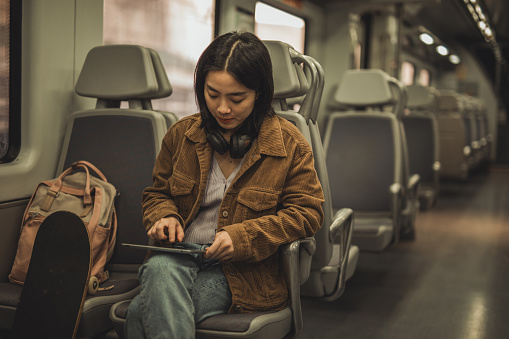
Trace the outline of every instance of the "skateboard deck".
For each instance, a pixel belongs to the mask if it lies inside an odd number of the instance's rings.
[[[87,229],[81,218],[72,212],[62,211],[57,211],[48,216],[42,223],[36,236],[31,259],[23,289],[20,298],[10,335],[11,338],[75,338],[84,301],[86,296],[91,264],[91,248]]]

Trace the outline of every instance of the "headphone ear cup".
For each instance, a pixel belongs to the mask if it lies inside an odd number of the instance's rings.
[[[251,137],[247,135],[241,135],[233,134],[230,140],[230,156],[235,159],[240,159],[244,157],[251,147]]]
[[[243,157],[244,155],[244,147],[243,143],[239,141],[240,139],[238,135],[235,134],[231,136],[230,141],[230,156],[235,159],[239,159]]]
[[[218,153],[222,155],[223,154],[229,149],[229,147],[228,143],[220,133],[216,131],[211,131],[206,134],[206,137],[209,143]]]

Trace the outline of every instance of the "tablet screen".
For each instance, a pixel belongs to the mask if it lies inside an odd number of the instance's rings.
[[[147,250],[152,250],[165,252],[176,253],[190,253],[199,254],[203,254],[207,251],[198,250],[194,250],[177,248],[167,247],[163,247],[144,245],[132,244],[126,243],[122,243],[121,245],[126,247],[142,249]]]

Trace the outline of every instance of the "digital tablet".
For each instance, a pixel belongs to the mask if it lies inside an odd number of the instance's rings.
[[[202,254],[206,253],[206,251],[200,250],[195,250],[178,248],[168,247],[163,247],[144,245],[133,244],[125,243],[120,244],[125,247],[134,248],[148,250],[152,250],[165,252],[176,253],[185,253]]]

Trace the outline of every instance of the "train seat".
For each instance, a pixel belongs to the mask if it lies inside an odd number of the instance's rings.
[[[125,281],[133,281],[137,286],[121,296],[115,295],[115,287],[104,298],[90,297],[90,307],[85,303],[84,310],[80,325],[78,336],[91,337],[113,327],[108,317],[111,306],[116,302],[132,298],[140,290],[136,272],[146,256],[143,252],[124,248],[120,243],[147,243],[147,236],[142,226],[140,198],[143,189],[151,184],[152,170],[167,126],[163,115],[152,110],[151,100],[167,97],[171,94],[171,86],[164,71],[156,68],[159,58],[155,51],[138,46],[126,45],[99,46],[90,51],[76,85],[76,91],[79,95],[97,98],[96,109],[77,112],[72,115],[64,141],[61,158],[58,167],[59,171],[78,159],[86,159],[100,168],[119,191],[116,203],[118,225],[117,242],[114,254],[108,265],[111,273],[111,284],[117,285]],[[129,108],[125,109],[119,107],[121,101],[127,101]],[[109,84],[104,89],[96,84]]]
[[[462,114],[465,124],[466,128],[467,140],[467,145],[470,145],[471,153],[468,159],[469,169],[472,170],[476,169],[480,165],[482,158],[482,146],[480,138],[480,134],[477,117],[476,116],[476,110],[477,108],[473,98],[469,96],[465,95],[460,95],[461,99],[464,103]]]
[[[469,173],[469,158],[472,152],[467,140],[467,128],[461,113],[463,109],[463,102],[457,93],[453,91],[441,91],[438,100],[438,108],[439,146],[439,157],[441,166],[440,177],[461,180],[467,180]]]
[[[113,255],[107,267],[111,277],[100,287],[114,287],[110,290],[100,291],[93,296],[89,295],[85,301],[78,331],[78,337],[95,337],[111,330],[113,326],[109,320],[109,312],[112,305],[119,301],[132,298],[138,291],[137,269],[144,259],[144,253],[124,248],[119,244],[125,242],[146,243],[147,237],[142,227],[140,199],[142,190],[151,183],[151,174],[162,138],[166,130],[166,123],[162,115],[144,108],[151,99],[164,96],[160,89],[149,51],[140,46],[117,45],[96,47],[89,52],[76,85],[76,92],[80,95],[97,99],[96,108],[75,112],[70,115],[57,168],[57,174],[77,160],[86,160],[96,165],[115,186],[119,194],[115,202],[118,224],[117,239]],[[1,308],[5,310],[4,304],[9,306],[13,316],[22,288],[11,284],[0,284]],[[129,109],[120,109],[120,101],[129,101]],[[10,298],[10,304],[5,302],[5,298]]]
[[[419,85],[407,86],[408,96],[408,102],[407,107],[410,113],[402,117],[403,123],[407,140],[410,172],[419,174],[420,178],[419,191],[420,209],[426,209],[430,208],[436,204],[438,196],[439,179],[440,161],[439,163],[438,126],[436,114],[436,109],[438,92],[432,88]]]
[[[486,122],[483,104],[482,100],[472,97],[472,104],[474,107],[473,115],[475,116],[477,132],[480,150],[479,161],[480,165],[487,160],[489,155],[488,139],[486,131]]]
[[[277,312],[262,312],[250,314],[228,314],[213,316],[196,325],[196,338],[280,338],[290,333],[296,335],[302,328],[302,316],[300,304],[300,286],[302,282],[308,279],[312,256],[315,250],[315,242],[313,238],[298,240],[282,247],[281,249],[286,276],[289,283],[290,304],[284,309]],[[117,302],[110,310],[110,318],[117,334],[121,338],[125,337],[124,330],[125,321],[130,300]],[[175,114],[164,114],[169,128],[177,119]]]
[[[264,41],[271,55],[274,72],[275,91],[273,105],[277,114],[285,118],[296,125],[312,146],[316,170],[324,192],[325,200],[323,207],[324,213],[324,223],[322,227],[315,235],[316,243],[316,251],[313,257],[312,262],[310,277],[301,287],[301,292],[303,296],[315,297],[327,301],[335,300],[343,293],[345,286],[345,281],[352,276],[356,268],[359,252],[357,246],[351,246],[351,230],[353,226],[353,211],[348,208],[343,208],[334,215],[332,209],[329,184],[322,143],[316,122],[324,84],[324,73],[320,65],[313,58],[301,54],[288,45],[278,41]],[[288,98],[298,97],[305,95],[298,112],[290,110],[287,103]],[[307,69],[309,76],[308,82],[301,64]]]
[[[476,113],[476,118],[478,122],[477,124],[478,128],[478,132],[480,137],[481,146],[482,150],[482,163],[489,162],[491,153],[492,136],[489,132],[488,121],[486,113],[486,108],[485,104],[483,100],[475,97]]]
[[[329,100],[330,108],[336,111],[329,115],[324,138],[324,145],[328,172],[334,174],[330,176],[333,209],[349,206],[355,211],[356,215],[352,242],[362,250],[373,251],[381,251],[394,242],[399,240],[400,232],[413,233],[418,206],[417,194],[419,175],[409,175],[404,132],[400,118],[406,103],[404,88],[382,70],[353,70],[345,72],[340,84]]]
[[[486,109],[483,100],[475,97],[466,96],[466,98],[469,103],[470,112],[468,113],[470,119],[474,121],[471,124],[475,130],[475,144],[471,147],[477,146],[477,151],[475,154],[475,164],[477,167],[481,165],[485,162],[489,160],[490,154],[491,141],[492,139],[488,132],[487,123],[486,113]]]

